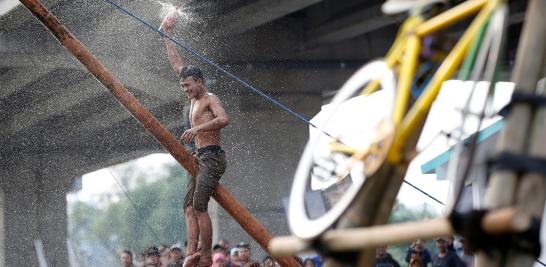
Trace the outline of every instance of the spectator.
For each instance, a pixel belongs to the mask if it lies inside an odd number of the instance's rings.
[[[314,262],[317,267],[322,267],[323,261],[323,259],[321,255],[317,255],[311,258]]]
[[[303,262],[303,266],[306,267],[316,267],[316,265],[314,261],[310,258],[308,258]]]
[[[410,264],[410,261],[412,254],[416,254],[419,256],[422,263],[422,267],[426,267],[431,261],[431,256],[429,252],[425,247],[425,242],[420,239],[416,239],[411,245],[408,249],[406,253],[405,261]]]
[[[211,267],[225,267],[226,265],[226,258],[224,254],[225,253],[219,252],[215,252],[217,253],[213,253],[213,258],[212,256],[213,262],[213,263]]]
[[[213,254],[217,253],[221,253],[225,255],[223,256],[227,256],[227,252],[226,248],[219,244],[215,244],[212,249]]]
[[[433,267],[464,267],[464,264],[455,253],[448,249],[448,239],[443,237],[436,238],[436,245],[438,250],[438,254],[434,256],[433,263]]]
[[[276,267],[281,266],[270,256],[266,256],[262,261],[262,266],[265,267]]]
[[[146,250],[146,257],[145,262],[147,267],[160,267],[160,256],[159,251],[157,247],[151,247]]]
[[[376,248],[376,252],[375,261],[373,265],[375,267],[400,267],[399,263],[395,260],[394,260],[390,254],[386,252],[386,248],[387,247],[384,246]]]
[[[169,258],[169,265],[168,263],[167,267],[182,267],[183,265],[183,254],[182,250],[178,247],[173,247],[170,249]]]
[[[237,248],[232,248],[230,252],[230,256],[229,261],[227,265],[229,267],[239,267],[243,266],[242,261],[241,263],[239,252]]]
[[[120,253],[120,257],[121,265],[123,267],[132,267],[134,266],[132,260],[133,262],[133,259],[132,252],[128,250],[124,250]]]
[[[242,263],[246,266],[246,265],[253,266],[257,264],[259,267],[259,263],[255,260],[251,259],[251,257],[250,244],[249,244],[245,242],[241,242],[237,244],[236,249],[238,250],[239,254],[239,258]]]
[[[220,239],[218,242],[219,245],[225,248],[227,254],[228,251],[230,251],[230,246],[228,241],[224,239]]]

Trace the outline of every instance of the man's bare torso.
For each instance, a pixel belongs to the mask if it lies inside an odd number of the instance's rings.
[[[192,128],[210,121],[214,119],[215,117],[210,107],[210,99],[213,95],[210,93],[206,93],[204,96],[198,99],[191,99],[191,106],[189,116],[190,124]],[[199,148],[211,145],[220,145],[220,130],[212,130],[198,133],[195,139],[196,147]]]

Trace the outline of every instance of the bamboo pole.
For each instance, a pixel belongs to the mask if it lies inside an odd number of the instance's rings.
[[[525,211],[538,219],[543,218],[542,213],[544,208],[546,187],[544,175],[537,173],[527,173],[522,176],[518,185],[515,198],[515,203],[519,210]],[[546,107],[539,107],[535,112],[533,120],[528,153],[531,156],[539,158],[546,158],[546,142],[543,140],[546,133]],[[510,251],[506,266],[533,266],[535,259],[534,255]],[[539,84],[536,91],[537,95],[546,96],[546,90],[545,86],[546,78],[543,78]]]
[[[447,236],[452,236],[454,233],[450,221],[444,218],[438,218],[424,221],[375,226],[364,228],[342,229],[332,230],[325,233],[320,238],[319,242],[325,248],[334,252],[359,251],[366,248],[375,248],[381,246],[403,244],[418,239],[432,239],[436,237]],[[492,211],[485,215],[481,222],[481,226],[487,234],[499,234],[525,232],[531,225],[531,216],[515,208],[503,208],[503,209]],[[285,236],[272,239],[270,246],[270,250],[273,255],[280,256],[285,256],[292,255],[312,249],[310,241],[303,240],[293,236]]]
[[[117,99],[119,103],[133,115],[161,144],[190,174],[195,177],[197,170],[197,165],[195,160],[169,131],[146,109],[137,100],[122,84],[119,80],[110,73],[88,50],[82,43],[78,40],[37,0],[19,0],[55,37],[65,48],[70,53]],[[213,195],[215,199],[239,224],[264,250],[268,251],[268,244],[272,237],[270,233],[241,205],[220,185],[218,185]],[[281,258],[277,260],[284,266],[298,266],[296,261],[291,258]]]
[[[511,79],[516,85],[516,91],[533,93],[539,78],[543,74],[545,51],[546,30],[543,18],[546,11],[546,0],[530,0],[528,6],[523,30],[521,35],[516,58],[516,62]],[[531,109],[529,105],[515,105],[508,117],[505,118],[505,125],[500,135],[497,147],[497,151],[521,154],[526,152],[526,143],[529,139],[529,130],[531,123]],[[491,174],[485,198],[485,207],[490,208],[496,208],[511,205],[525,193],[520,191],[516,194],[518,186],[516,174],[510,171],[498,171]],[[490,257],[478,252],[476,259],[476,267],[487,267],[500,266],[506,256],[517,254],[512,251],[507,254],[494,250]],[[506,262],[506,266],[533,266],[528,257],[524,262]]]

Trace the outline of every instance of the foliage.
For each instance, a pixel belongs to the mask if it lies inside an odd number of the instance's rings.
[[[128,249],[134,252],[139,252],[152,245],[166,244],[170,245],[185,240],[185,223],[182,211],[182,205],[186,181],[186,175],[176,163],[172,163],[164,165],[168,171],[166,175],[150,183],[141,183],[135,186],[133,190],[129,191],[128,195],[132,202],[124,195],[119,196],[120,200],[113,202],[104,207],[95,207],[92,203],[76,202],[69,207],[69,235],[71,240],[75,241],[80,249],[93,254],[86,256],[94,259],[98,259],[107,257],[115,259],[116,253],[124,249]],[[129,180],[145,181],[135,166],[116,171],[115,177],[127,186]],[[96,260],[89,260],[93,266],[100,262]],[[110,255],[96,255],[100,252]]]

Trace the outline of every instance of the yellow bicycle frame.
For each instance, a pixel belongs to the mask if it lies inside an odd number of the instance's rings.
[[[385,59],[388,66],[392,68],[399,67],[397,91],[392,119],[396,129],[392,146],[388,152],[387,159],[388,163],[397,164],[402,160],[404,145],[411,134],[426,116],[444,81],[451,77],[462,61],[480,26],[484,24],[491,15],[496,7],[500,4],[501,0],[469,0],[426,21],[417,16],[410,17],[404,24],[394,43]],[[452,24],[479,11],[480,12],[448,55],[434,75],[422,94],[406,114],[411,83],[418,61],[418,57],[421,46],[421,38]],[[377,86],[371,83],[363,91],[363,95],[374,91]]]

